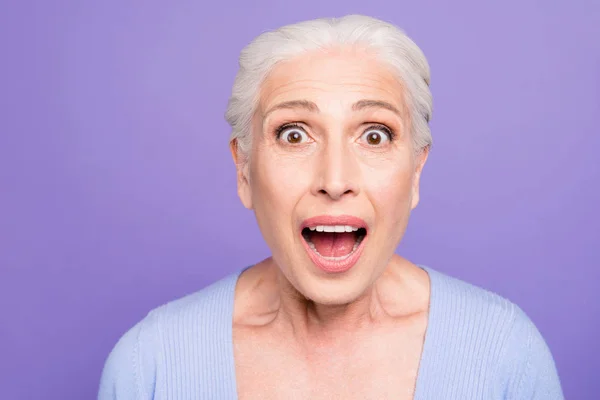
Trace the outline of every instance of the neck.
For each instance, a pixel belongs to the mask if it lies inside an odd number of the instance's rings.
[[[287,278],[271,258],[265,260],[247,271],[238,283],[237,319],[244,325],[261,326],[270,326],[280,332],[291,332],[299,342],[309,345],[330,345],[359,338],[365,333],[372,332],[373,328],[388,322],[401,320],[427,310],[429,298],[429,283],[426,272],[407,261],[398,257],[391,261],[389,267],[357,298],[348,304],[319,304],[301,294]]]
[[[399,291],[398,280],[391,282],[390,274],[384,273],[357,298],[351,302],[343,304],[320,304],[302,295],[285,276],[278,267],[274,265],[277,277],[275,290],[277,302],[277,321],[290,327],[298,338],[311,343],[329,343],[333,341],[337,342],[346,338],[360,337],[360,333],[368,330],[374,326],[382,323],[391,317],[390,312],[397,300],[396,296],[385,295],[386,290],[391,289],[395,292]]]
[[[378,309],[377,298],[373,292],[373,288],[369,288],[359,299],[347,304],[320,304],[301,295],[289,282],[285,281],[281,283],[279,291],[280,295],[280,315],[290,322],[295,331],[303,331],[310,334],[344,331],[350,332],[355,331],[373,322],[375,318],[373,311]]]

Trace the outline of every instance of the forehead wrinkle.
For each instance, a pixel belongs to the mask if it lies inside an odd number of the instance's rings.
[[[354,76],[348,79],[343,79],[335,81],[329,81],[322,79],[291,79],[274,87],[273,82],[267,82],[263,91],[264,97],[268,97],[279,96],[293,90],[316,90],[326,92],[330,91],[327,87],[341,87],[347,90],[355,91],[365,89],[368,91],[378,91],[386,93],[395,99],[398,99],[398,91],[403,91],[403,85],[396,79],[381,76],[363,77],[358,78]],[[397,86],[399,90],[394,90],[392,86]]]
[[[341,101],[345,100],[342,95],[345,93],[359,93],[364,95],[360,101],[370,100],[371,101],[378,101],[392,104],[401,109],[402,97],[399,98],[397,91],[393,90],[388,87],[381,87],[375,88],[371,85],[363,83],[327,83],[316,86],[306,87],[292,87],[293,83],[287,83],[263,96],[263,105],[274,102],[275,100],[292,92],[305,92],[303,91],[326,93],[326,94],[339,95]],[[303,94],[299,94],[297,99],[292,97],[290,100],[282,100],[282,102],[291,101],[307,101],[315,103],[318,107],[317,101],[311,100],[311,95],[306,96]],[[344,93],[337,93],[331,90],[332,86],[342,88]]]
[[[303,71],[294,64],[280,64],[267,80],[261,91],[260,103],[263,114],[266,107],[278,101],[312,101],[318,106],[321,99],[317,93],[326,94],[339,97],[339,102],[343,103],[345,99],[344,93],[360,93],[362,98],[356,98],[357,101],[363,100],[382,101],[393,104],[401,113],[397,115],[405,122],[409,122],[410,118],[408,107],[404,94],[405,88],[401,80],[386,65],[379,63],[368,63],[368,65],[349,65],[338,73],[333,73],[309,70],[310,77],[295,76],[294,72],[302,76]],[[339,87],[343,93],[336,93]],[[294,92],[298,93],[293,96],[288,95]],[[376,71],[368,67],[372,66]]]
[[[307,79],[302,80],[292,80],[278,85],[273,88],[272,82],[265,82],[266,84],[261,91],[260,100],[260,105],[263,112],[265,108],[269,103],[273,103],[277,98],[282,96],[289,92],[294,91],[299,89],[292,86],[296,83],[301,82],[311,81]],[[304,100],[311,101],[306,99]]]

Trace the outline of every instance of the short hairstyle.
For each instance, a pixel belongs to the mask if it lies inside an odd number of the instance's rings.
[[[288,60],[312,50],[323,50],[343,46],[359,46],[373,51],[379,60],[396,72],[404,88],[403,99],[408,109],[410,120],[410,131],[414,149],[418,152],[433,145],[429,125],[432,110],[432,96],[429,88],[430,72],[428,63],[422,51],[402,30],[390,23],[372,17],[360,15],[348,15],[338,18],[323,18],[286,25],[278,29],[260,34],[242,50],[239,59],[239,69],[235,78],[225,117],[232,129],[230,141],[237,140],[237,150],[244,160],[248,158],[252,141],[252,118],[257,109],[261,85],[278,62]]]

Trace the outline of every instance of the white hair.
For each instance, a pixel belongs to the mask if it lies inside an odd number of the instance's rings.
[[[312,50],[333,48],[337,46],[360,46],[374,51],[380,60],[395,71],[404,87],[403,99],[408,109],[413,146],[417,153],[431,146],[432,140],[428,122],[432,112],[432,97],[429,89],[430,75],[429,65],[422,51],[402,30],[390,23],[371,17],[359,15],[348,15],[340,18],[323,18],[287,25],[275,30],[262,33],[242,50],[239,59],[239,69],[235,78],[225,117],[232,129],[230,141],[237,140],[237,150],[244,160],[248,158],[252,142],[252,118],[258,106],[260,86],[277,63],[290,59]]]

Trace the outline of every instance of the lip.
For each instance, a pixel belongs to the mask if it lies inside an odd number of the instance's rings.
[[[313,227],[319,225],[347,225],[358,228],[363,228],[368,231],[368,227],[366,223],[363,219],[354,216],[348,215],[333,216],[327,215],[322,215],[309,218],[303,221],[301,225],[301,230],[308,227]]]
[[[328,273],[341,273],[350,270],[358,261],[363,251],[365,244],[368,239],[368,226],[364,220],[360,218],[348,215],[333,216],[325,215],[308,218],[302,222],[300,231],[301,241],[311,261],[320,269]],[[346,258],[339,260],[328,260],[317,254],[311,249],[301,233],[303,229],[317,226],[318,225],[346,225],[358,228],[362,228],[367,231],[366,235],[356,249]]]

